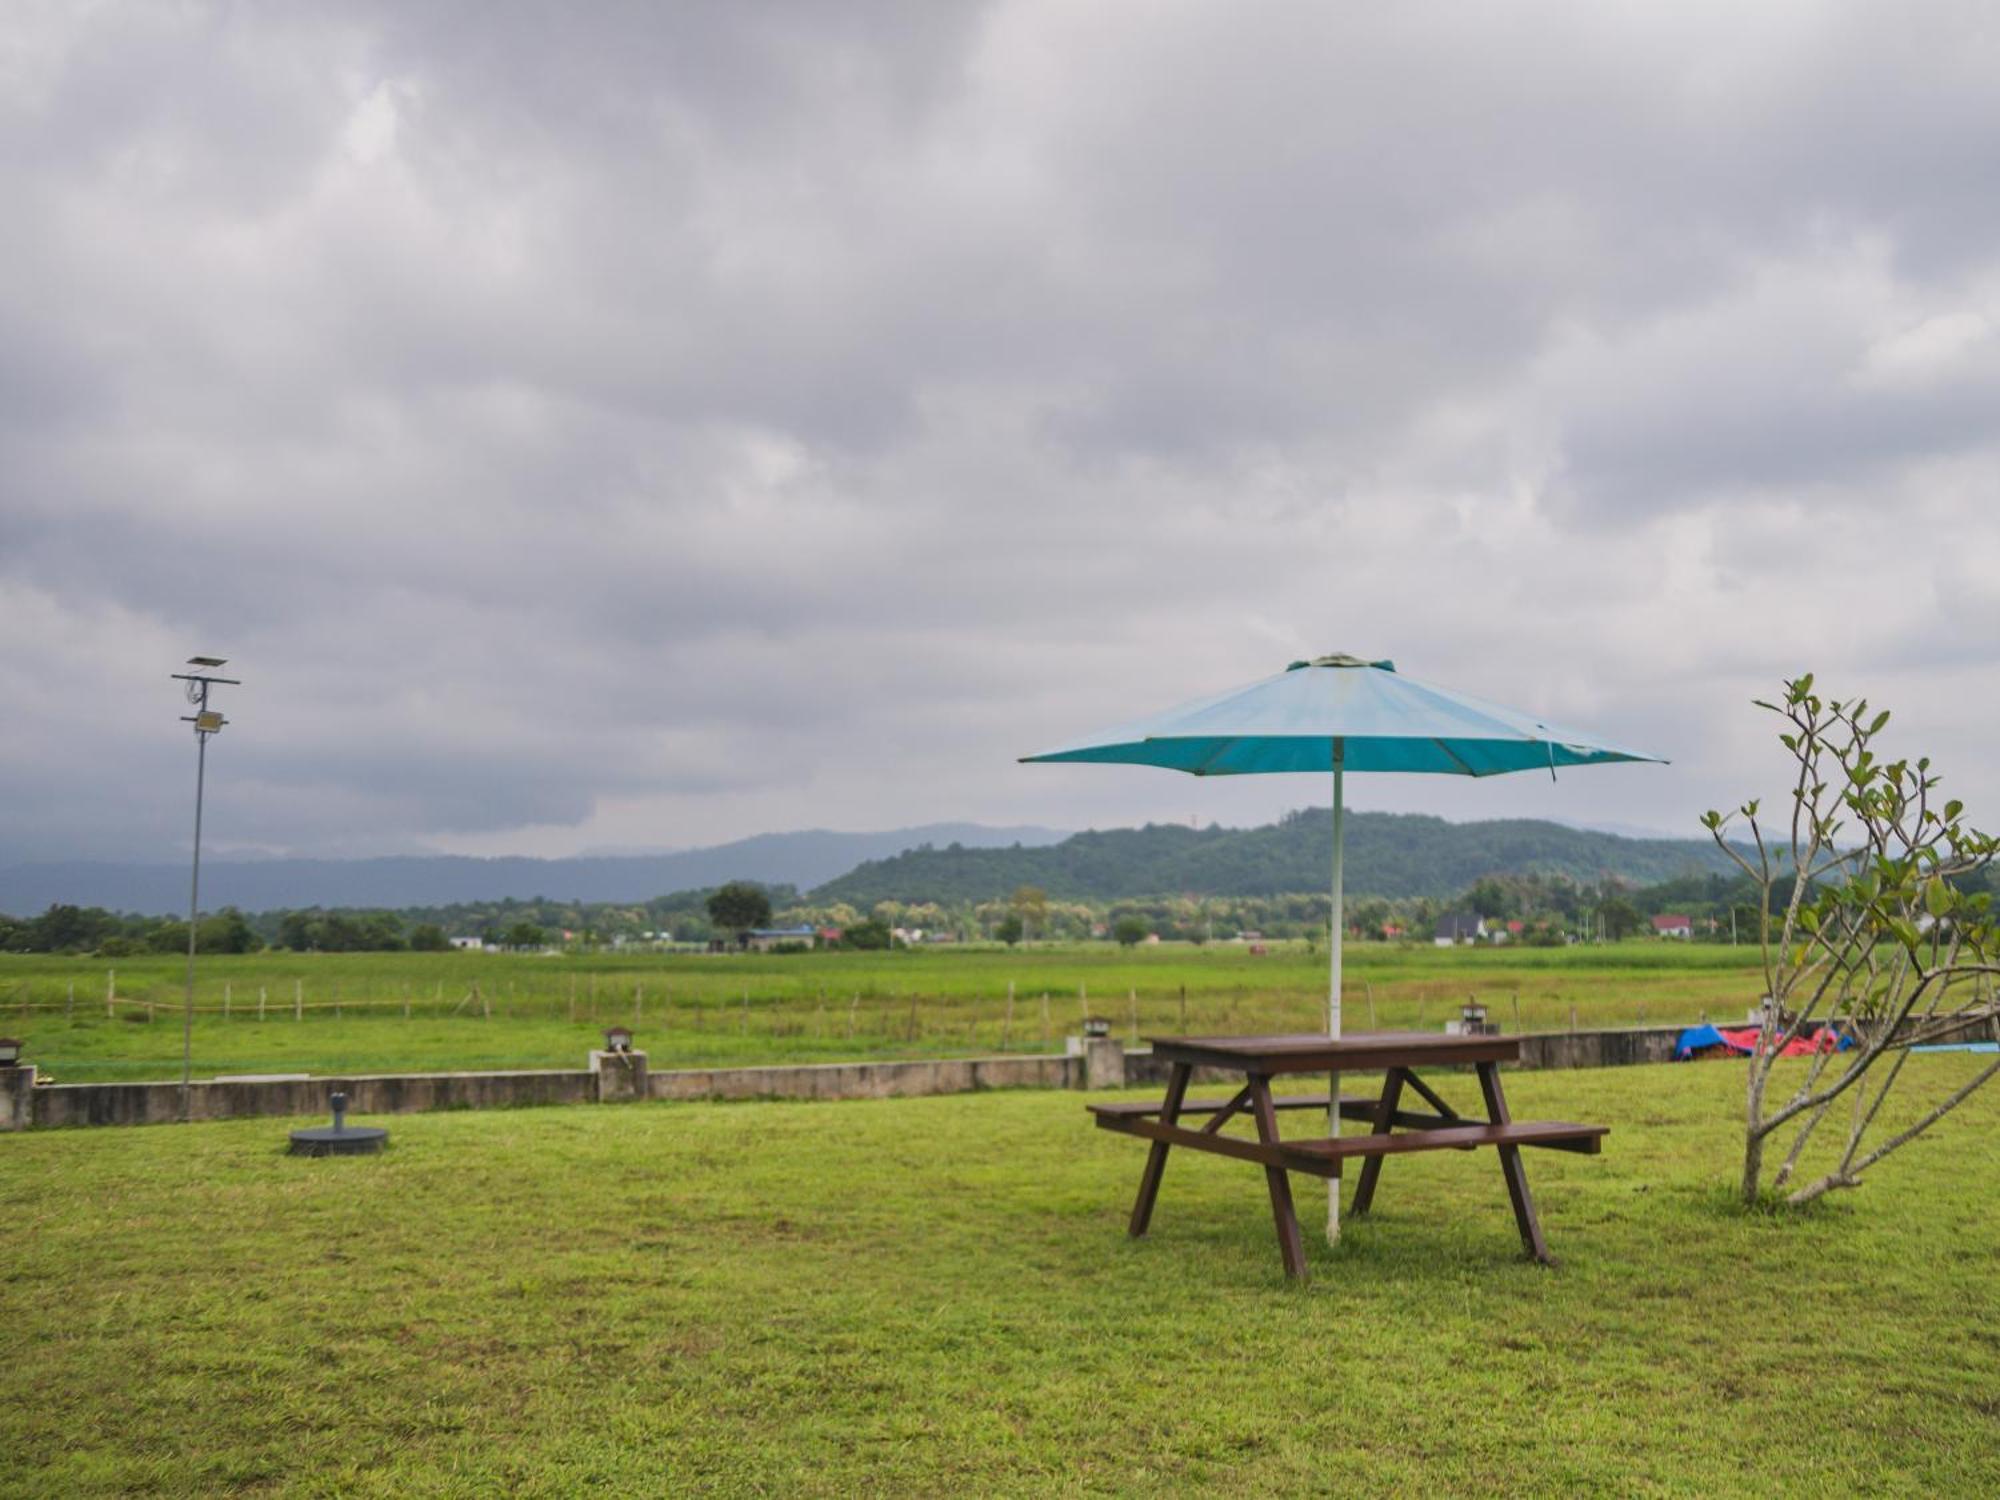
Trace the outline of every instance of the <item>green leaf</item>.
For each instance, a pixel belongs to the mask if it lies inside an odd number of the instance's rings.
[[[1940,918],[1951,908],[1954,893],[1949,885],[1942,879],[1933,878],[1926,886],[1924,892],[1924,904],[1927,911],[1933,918]]]

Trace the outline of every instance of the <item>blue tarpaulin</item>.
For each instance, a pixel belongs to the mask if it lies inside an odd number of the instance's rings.
[[[1756,1050],[1760,1033],[1756,1027],[1721,1029],[1707,1023],[1683,1029],[1677,1040],[1673,1055],[1674,1060],[1686,1060],[1701,1055],[1711,1055],[1718,1052],[1734,1056],[1751,1056]],[[1816,1027],[1786,1043],[1782,1050],[1784,1056],[1811,1055],[1816,1052],[1850,1050],[1855,1044],[1852,1036],[1830,1032],[1826,1027]]]

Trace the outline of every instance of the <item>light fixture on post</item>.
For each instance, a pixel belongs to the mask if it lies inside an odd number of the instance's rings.
[[[185,684],[187,701],[196,711],[182,719],[194,726],[198,744],[197,783],[183,1026],[183,1072],[180,1094],[180,1119],[184,1123],[190,1119],[191,1049],[195,963],[198,922],[199,867],[205,776],[205,751],[209,737],[221,731],[227,721],[221,713],[209,708],[210,689],[216,685],[240,685],[239,681],[214,675],[214,670],[226,665],[226,659],[197,655],[186,662],[193,671],[170,675]]]

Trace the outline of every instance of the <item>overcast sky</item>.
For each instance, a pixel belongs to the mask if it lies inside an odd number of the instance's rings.
[[[1659,751],[1674,764],[1502,778],[1357,777],[1353,805],[1469,816],[1547,815],[1696,834],[1701,809],[1780,789],[1781,756],[1751,698],[1800,668],[1897,711],[1898,747],[1931,752],[1980,822],[2000,818],[2000,14],[1992,6],[1003,3],[130,5],[14,2],[0,26],[0,857],[173,857],[187,848],[194,753],[169,673],[195,651],[227,656],[245,679],[211,755],[208,848],[236,853],[520,852],[682,846],[795,827],[881,828],[949,818],[1102,827],[1151,819],[1250,821],[1327,796],[1317,778],[1196,779],[1138,768],[1017,766],[1013,757],[1333,651],[1396,658],[1402,670]]]

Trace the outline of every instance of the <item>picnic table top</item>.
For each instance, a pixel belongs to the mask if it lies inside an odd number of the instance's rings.
[[[1407,1031],[1352,1033],[1337,1041],[1320,1034],[1147,1037],[1155,1055],[1173,1061],[1265,1074],[1378,1069],[1461,1063],[1511,1062],[1519,1059],[1520,1039],[1516,1036],[1457,1036]]]

